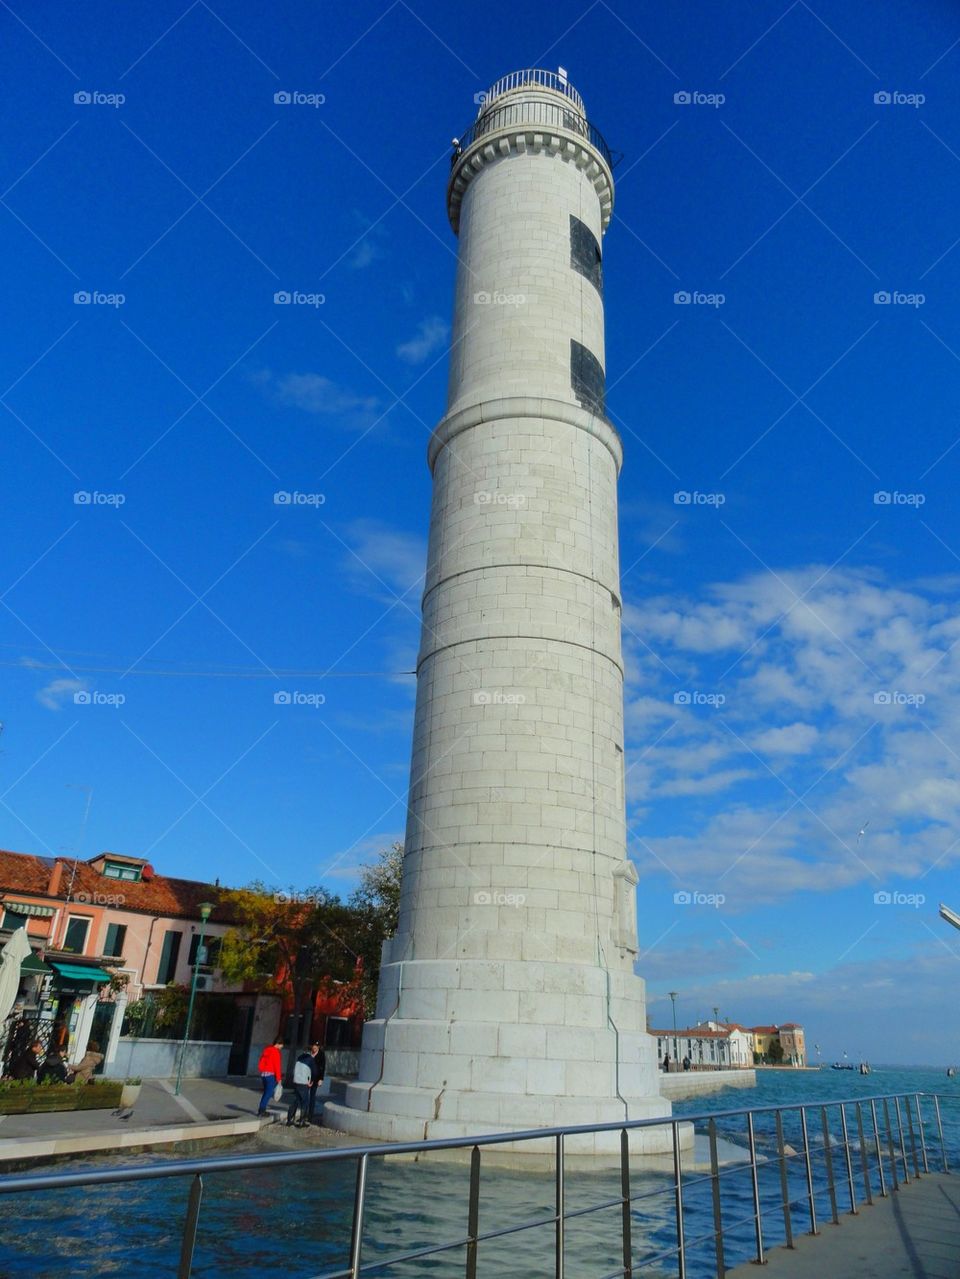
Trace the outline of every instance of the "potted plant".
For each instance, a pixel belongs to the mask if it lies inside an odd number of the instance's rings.
[[[120,1096],[120,1105],[123,1107],[130,1107],[134,1106],[139,1096],[142,1085],[142,1081],[140,1077],[134,1077],[125,1079]]]

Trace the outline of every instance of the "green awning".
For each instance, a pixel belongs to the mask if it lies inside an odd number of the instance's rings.
[[[100,968],[94,967],[85,967],[51,960],[50,963],[57,975],[71,981],[88,981],[96,983],[111,981],[110,975]]]
[[[25,957],[21,962],[21,972],[49,974],[51,971],[50,967],[46,964],[32,951],[31,954]]]
[[[34,917],[52,917],[55,913],[55,908],[42,905],[19,902],[14,900],[6,899],[1,903],[5,909],[17,914]]]

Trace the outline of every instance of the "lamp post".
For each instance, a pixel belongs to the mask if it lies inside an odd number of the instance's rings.
[[[191,987],[183,1039],[180,1050],[176,1083],[174,1095],[180,1095],[185,1054],[189,1035],[196,992],[198,969],[200,964],[206,924],[213,909],[213,904],[204,901],[199,907],[201,920],[198,945],[192,972]]]
[[[676,1009],[676,1000],[678,996],[678,992],[672,991],[668,993],[672,1003],[673,1026],[674,1038],[673,1044],[674,1054],[674,1059],[676,1060],[678,1051],[677,1034]]]
[[[955,928],[960,929],[960,915],[949,907],[942,903],[939,904],[939,913],[940,917]]]

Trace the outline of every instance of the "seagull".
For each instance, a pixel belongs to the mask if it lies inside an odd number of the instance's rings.
[[[857,840],[858,844],[865,835],[867,828],[869,824],[869,818],[863,824],[860,829],[858,833]]]

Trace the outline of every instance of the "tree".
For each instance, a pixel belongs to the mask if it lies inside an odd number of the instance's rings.
[[[772,1064],[777,1065],[782,1064],[784,1057],[784,1050],[782,1045],[778,1039],[772,1039],[768,1051],[768,1056]]]
[[[389,938],[395,935],[398,927],[403,856],[403,845],[396,841],[391,847],[381,850],[375,863],[360,868],[360,885],[349,898],[349,905],[356,913],[356,948],[361,961],[361,966],[356,993],[367,1017],[375,1011],[377,989],[383,944]]]

